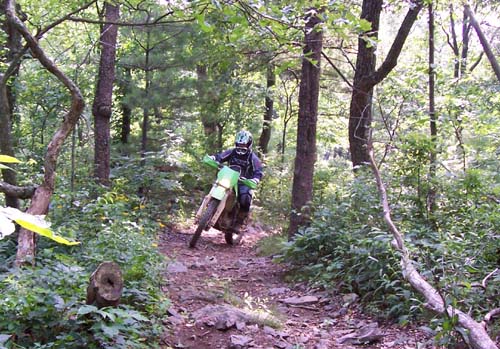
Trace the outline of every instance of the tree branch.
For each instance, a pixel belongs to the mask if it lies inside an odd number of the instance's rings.
[[[136,23],[129,22],[107,21],[90,19],[78,17],[71,16],[67,19],[76,22],[81,22],[86,23],[93,24],[106,25],[104,24],[126,27],[146,27],[166,25],[171,24],[186,23],[194,21],[194,18],[190,18],[181,20],[163,21],[158,20],[174,13],[172,11],[160,16],[160,18],[154,21],[150,22],[146,22]]]
[[[342,79],[352,90],[353,88],[353,87],[349,80],[345,77],[342,73],[334,64],[328,56],[322,51],[321,53],[322,55]]]
[[[469,72],[471,72],[478,66],[481,61],[483,56],[484,56],[484,51],[482,51],[479,55],[475,62],[473,63],[469,69]]]
[[[423,6],[423,0],[418,0],[414,3],[410,3],[410,8],[401,25],[386,58],[380,67],[370,76],[366,78],[364,82],[369,86],[374,86],[383,80],[394,68],[397,64],[397,60],[404,44],[414,23],[416,20],[419,13]]]
[[[64,16],[47,26],[36,34],[36,38],[39,39],[46,33],[50,30],[54,28],[54,27],[71,18],[73,15],[86,9],[96,2],[98,0],[92,0],[74,11]]]
[[[0,192],[4,193],[4,194],[22,199],[26,199],[31,198],[34,194],[36,187],[34,186],[27,186],[23,187],[12,185],[3,181],[0,181]]]
[[[500,66],[493,53],[487,39],[483,33],[481,29],[479,24],[475,18],[470,6],[467,3],[464,7],[465,13],[469,16],[471,23],[474,28],[485,53],[489,60],[492,68],[496,76],[498,81],[500,82]]]
[[[493,319],[493,318],[500,317],[500,308],[497,308],[492,310],[486,314],[485,318],[484,318],[486,323],[491,323]]]

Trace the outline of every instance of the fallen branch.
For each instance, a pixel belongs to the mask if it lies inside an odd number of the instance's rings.
[[[293,308],[297,308],[313,311],[319,311],[320,309],[314,307],[302,305],[297,305],[287,304],[288,307]]]
[[[452,306],[445,307],[445,303],[437,290],[423,278],[419,272],[415,268],[409,252],[405,247],[403,237],[392,220],[386,189],[381,177],[379,170],[374,159],[373,148],[370,148],[369,153],[370,165],[375,178],[380,196],[383,209],[383,216],[395,240],[394,247],[401,252],[401,264],[404,278],[410,283],[413,288],[423,295],[426,301],[426,307],[439,314],[446,314],[451,317],[456,316],[458,320],[458,325],[468,330],[468,339],[471,346],[476,349],[499,349],[489,336],[484,325],[477,322],[469,315]]]
[[[494,318],[500,317],[500,308],[496,308],[487,313],[484,319],[485,323],[491,323]]]

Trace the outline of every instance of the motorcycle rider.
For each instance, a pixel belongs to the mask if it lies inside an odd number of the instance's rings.
[[[240,173],[240,176],[249,179],[257,184],[263,176],[263,167],[261,162],[257,155],[252,150],[253,138],[250,132],[245,130],[241,130],[236,134],[235,143],[235,147],[216,154],[211,156],[215,160],[219,162],[227,162],[230,168]],[[253,191],[245,185],[240,183],[238,186],[239,200],[240,208],[236,220],[236,224],[233,228],[234,232],[239,233],[243,226],[247,224],[249,216]]]

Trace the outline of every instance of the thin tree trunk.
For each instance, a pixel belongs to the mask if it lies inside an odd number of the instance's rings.
[[[101,54],[97,87],[92,110],[93,111],[95,127],[94,132],[95,137],[94,166],[94,176],[99,183],[105,185],[109,185],[110,163],[110,121],[112,113],[112,94],[115,77],[115,63],[118,26],[108,23],[118,21],[119,17],[119,6],[106,2],[104,6],[106,23],[102,26],[100,42],[101,42]]]
[[[122,99],[120,103],[122,111],[122,120],[121,127],[120,140],[122,144],[128,144],[131,128],[131,115],[132,111],[129,105],[124,100],[127,96],[130,90],[130,85],[132,77],[131,75],[131,71],[129,68],[125,68],[124,71],[123,81],[119,82],[119,88],[121,89]]]
[[[53,136],[47,148],[44,165],[44,181],[36,190],[27,212],[34,215],[45,215],[48,211],[49,203],[54,190],[57,160],[59,154],[63,146],[64,142],[75,126],[85,106],[83,97],[74,82],[65,75],[46,55],[39,45],[37,40],[32,36],[23,23],[16,15],[14,0],[7,0],[5,13],[9,21],[23,36],[31,50],[33,56],[68,89],[71,96],[71,106],[67,113],[61,118],[62,122],[60,126]],[[35,259],[36,244],[33,233],[25,229],[21,229],[19,234],[18,243],[18,248],[15,263],[17,266],[29,262],[34,263]]]
[[[296,80],[296,84],[289,93],[286,84],[286,80],[282,80],[282,84],[285,95],[286,104],[285,105],[285,110],[283,114],[283,125],[282,130],[280,151],[281,155],[281,163],[283,166],[285,159],[285,153],[287,144],[286,140],[287,136],[288,125],[294,114],[294,110],[292,100],[295,92],[300,83],[299,77],[294,73],[293,75]]]
[[[459,52],[460,54],[458,43],[457,35],[455,27],[454,12],[453,2],[449,6],[450,24],[450,28],[452,39],[450,45],[453,51],[454,57],[454,78],[459,78],[460,74],[460,61]]]
[[[271,136],[271,126],[273,117],[274,109],[274,101],[271,94],[271,89],[275,84],[276,79],[275,78],[274,66],[270,63],[268,63],[266,76],[267,84],[266,94],[265,101],[265,110],[262,129],[262,132],[259,139],[259,149],[262,154],[268,154],[268,147]]]
[[[141,153],[140,151],[141,156],[140,167],[144,167],[146,163],[146,155],[148,143],[148,139],[149,117],[149,108],[145,107],[147,108],[143,108],[143,120],[142,125],[141,146]],[[147,90],[149,87],[147,83],[146,88]]]
[[[148,97],[149,97],[151,80],[150,73],[151,75],[150,66],[151,37],[151,33],[149,29],[147,29],[147,33],[145,53],[146,53],[145,60],[145,102],[146,106],[143,109],[142,133],[141,138],[141,152],[140,150],[141,157],[140,167],[145,166],[146,160],[146,155],[148,143],[149,114],[149,102]]]
[[[435,39],[434,30],[434,11],[432,3],[428,4],[429,26],[429,87],[429,107],[430,131],[432,146],[430,153],[430,162],[428,178],[429,180],[429,189],[427,195],[427,211],[431,222],[435,222],[434,218],[436,195],[436,187],[434,183],[436,177],[437,157],[436,143],[437,141],[437,131],[435,105],[435,71],[434,67],[435,65],[434,54],[435,48],[434,37]]]
[[[471,23],[474,28],[485,53],[490,62],[490,64],[496,76],[498,81],[500,82],[500,67],[492,51],[487,39],[484,35],[481,29],[479,24],[476,20],[470,6],[466,4],[464,7],[465,12],[470,19]]]
[[[124,103],[121,104],[122,112],[122,120],[121,129],[120,140],[122,144],[126,144],[129,142],[129,138],[131,130],[131,119],[132,111],[128,104]]]
[[[292,239],[299,227],[308,224],[310,220],[310,205],[312,201],[313,193],[313,184],[314,168],[316,160],[316,133],[318,110],[320,67],[323,34],[319,27],[321,22],[314,9],[311,9],[305,25],[305,46],[303,52],[305,58],[302,59],[302,72],[299,93],[299,111],[297,133],[297,140],[294,175],[292,189],[292,209],[288,231],[288,238]]]
[[[198,96],[200,101],[201,121],[203,126],[206,139],[206,151],[212,152],[216,149],[218,149],[217,142],[218,127],[217,124],[216,111],[218,103],[214,93],[210,92],[208,73],[206,65],[197,65],[196,69],[198,81],[197,88]]]
[[[467,72],[468,59],[469,45],[471,25],[469,18],[466,12],[465,7],[464,9],[463,19],[462,26],[462,47],[460,65],[460,76],[464,76]]]

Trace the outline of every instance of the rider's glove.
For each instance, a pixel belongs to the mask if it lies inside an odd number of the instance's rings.
[[[260,181],[256,178],[250,178],[252,179],[248,179],[257,185],[259,182]]]
[[[209,158],[215,161],[216,161],[216,159],[214,155],[209,155]]]

